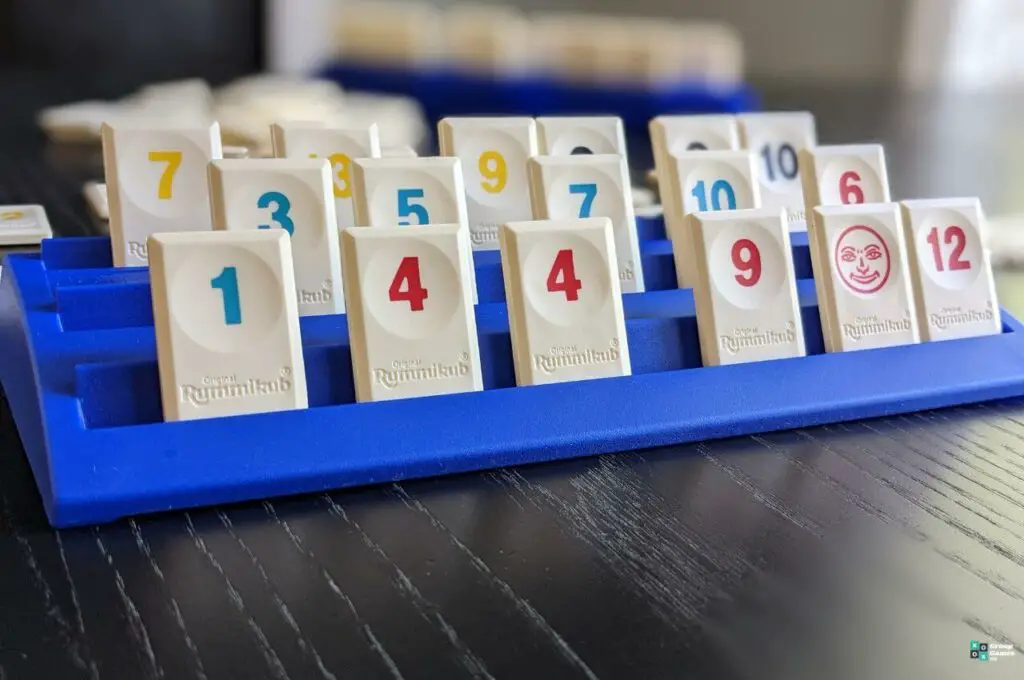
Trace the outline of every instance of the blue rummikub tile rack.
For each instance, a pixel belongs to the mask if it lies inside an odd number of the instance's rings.
[[[592,84],[574,84],[535,74],[500,77],[478,75],[442,67],[414,70],[352,62],[336,62],[321,70],[320,75],[353,90],[364,90],[408,96],[417,99],[424,108],[427,120],[437,120],[445,116],[490,114],[513,115],[618,115],[627,127],[645,130],[649,120],[657,115],[673,113],[736,113],[760,109],[760,98],[749,85],[715,86],[700,82],[680,83],[651,89]]]
[[[344,315],[300,319],[310,409],[175,423],[162,423],[148,272],[139,268],[112,269],[107,238],[81,238],[44,241],[41,253],[8,255],[0,284],[0,379],[52,525],[63,526],[100,523],[131,515],[605,453],[915,411],[1024,394],[1024,327],[1004,311],[1002,335],[837,354],[824,354],[813,281],[805,276],[797,284],[809,357],[718,367],[702,368],[692,290],[676,289],[670,247],[663,241],[646,239],[641,252],[650,292],[623,296],[633,376],[532,387],[516,387],[499,261],[495,253],[476,254],[481,303],[476,309],[485,391],[366,404],[355,404],[348,334]],[[794,235],[793,255],[798,272],[811,273],[805,237]],[[641,223],[642,235],[664,236],[658,224]]]

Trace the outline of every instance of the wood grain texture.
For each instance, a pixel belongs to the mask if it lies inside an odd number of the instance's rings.
[[[298,498],[141,518],[96,528],[57,532],[48,529],[8,414],[0,430],[0,672],[3,678],[399,678],[908,678],[1023,677],[1024,657],[1024,400],[833,426]],[[1020,656],[983,666],[967,657],[971,638],[1014,644]]]

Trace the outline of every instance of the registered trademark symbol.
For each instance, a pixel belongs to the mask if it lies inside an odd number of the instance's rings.
[[[460,359],[463,361],[468,361],[469,357],[467,353],[464,352],[460,354]]]
[[[291,370],[289,367],[285,367],[281,369],[280,373],[281,377],[287,377],[291,375]]]
[[[619,344],[619,340],[617,338],[613,338],[610,343],[612,348],[618,348]]]

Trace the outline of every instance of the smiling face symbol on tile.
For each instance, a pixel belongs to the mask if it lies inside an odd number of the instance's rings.
[[[881,290],[889,279],[891,268],[890,252],[882,236],[872,227],[861,225],[855,225],[844,230],[837,239],[834,254],[836,268],[844,285],[850,290],[860,294],[869,295]]]

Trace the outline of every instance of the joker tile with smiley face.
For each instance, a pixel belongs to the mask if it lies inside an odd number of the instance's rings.
[[[860,205],[815,207],[815,220],[811,235],[811,250],[825,345],[828,352],[857,350],[916,343],[920,340],[899,208],[898,204],[864,204]]]

